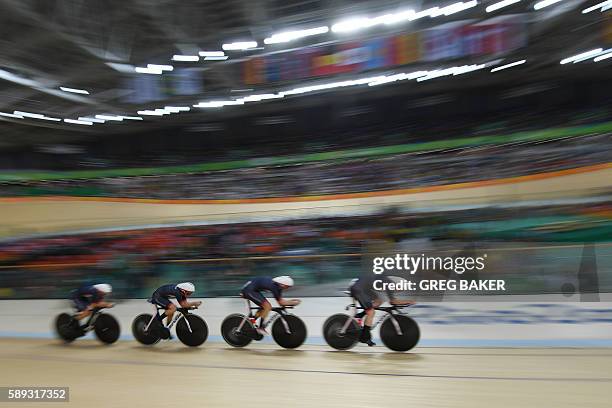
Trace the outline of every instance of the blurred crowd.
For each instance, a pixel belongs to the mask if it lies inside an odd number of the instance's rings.
[[[488,252],[493,266],[487,276],[515,280],[518,286],[527,292],[558,292],[563,280],[577,271],[585,245],[599,244],[612,236],[612,207],[608,204],[578,206],[574,205],[531,207],[526,218],[524,209],[493,208],[414,214],[396,207],[382,214],[335,218],[129,230],[22,239],[0,243],[0,298],[64,297],[70,289],[86,281],[102,280],[112,282],[119,297],[147,297],[152,289],[166,282],[188,280],[196,282],[199,296],[218,296],[235,295],[242,284],[254,275],[292,275],[299,283],[300,295],[338,296],[339,285],[362,273],[363,254],[384,251],[431,252],[467,256]],[[606,272],[599,284],[612,286],[612,254],[608,246],[598,252],[599,269]],[[534,251],[526,250],[527,243],[536,242]],[[495,254],[499,246],[505,249]],[[560,247],[555,241],[565,242]],[[576,261],[567,262],[568,256]]]
[[[498,145],[478,146],[448,151],[435,151],[338,161],[329,161],[286,166],[266,166],[193,174],[183,174],[131,177],[111,177],[98,179],[16,183],[0,185],[0,196],[39,195],[85,195],[142,198],[181,199],[233,199],[330,194],[413,188],[519,176],[609,162],[612,149],[612,134],[597,134],[544,142],[540,141]]]

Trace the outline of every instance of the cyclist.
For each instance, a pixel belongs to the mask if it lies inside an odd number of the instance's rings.
[[[381,281],[384,283],[392,283],[395,281],[391,277],[380,275],[375,275],[368,275],[352,280],[349,288],[351,296],[358,301],[364,311],[355,316],[361,319],[365,314],[364,324],[359,339],[360,342],[365,343],[369,346],[373,346],[376,344],[372,341],[371,330],[375,315],[375,308],[380,306],[384,301],[381,291],[374,290],[374,281]],[[406,300],[405,301],[396,299],[392,291],[385,290],[386,295],[389,299],[390,303],[394,305],[403,305],[414,304],[414,302]]]
[[[104,301],[104,297],[112,292],[112,286],[104,283],[89,285],[83,285],[72,292],[71,299],[78,313],[76,314],[75,319],[79,321],[91,315],[94,308],[108,308],[113,307],[113,303]]]
[[[200,306],[202,302],[200,301],[195,301],[191,302],[186,299],[192,295],[195,290],[195,285],[189,281],[176,284],[169,284],[161,286],[154,291],[150,300],[154,304],[161,306],[165,309],[166,325],[169,325],[177,308],[177,306],[170,299],[174,298],[182,308],[188,308]]]
[[[295,306],[301,302],[297,299],[284,299],[282,296],[282,291],[293,286],[294,282],[292,278],[288,276],[280,276],[275,278],[265,277],[257,277],[247,282],[241,289],[240,296],[253,302],[260,307],[255,317],[260,319],[259,327],[257,327],[257,332],[262,335],[268,334],[265,329],[266,325],[266,319],[269,313],[272,309],[272,306],[262,293],[265,291],[271,292],[274,297],[280,306]]]

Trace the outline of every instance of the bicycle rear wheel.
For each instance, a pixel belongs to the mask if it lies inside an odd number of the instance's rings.
[[[94,330],[97,338],[101,341],[106,344],[111,344],[117,341],[120,335],[120,329],[118,321],[114,317],[110,315],[101,313],[96,319],[94,325]]]
[[[417,323],[410,317],[402,315],[394,315],[384,321],[380,329],[380,336],[383,343],[390,349],[396,351],[407,351],[416,346],[420,338],[420,331]],[[395,319],[397,322],[401,331],[399,335],[391,319]]]
[[[208,327],[205,321],[200,316],[189,314],[177,322],[176,333],[180,341],[184,344],[191,347],[195,347],[199,346],[205,342],[208,336]]]
[[[80,330],[78,330],[79,324],[74,318],[74,317],[67,313],[62,313],[56,317],[55,322],[55,327],[56,333],[60,339],[67,343],[71,342],[81,335]]]
[[[224,319],[221,326],[221,332],[224,339],[228,344],[234,347],[245,347],[253,340],[252,336],[254,336],[256,332],[251,322],[244,315],[238,314],[232,314]],[[244,323],[240,332],[238,332],[238,329],[244,320],[246,320]]]
[[[348,350],[354,347],[358,342],[360,331],[359,325],[355,319],[345,314],[336,314],[328,318],[323,325],[323,335],[328,345],[338,350]],[[347,319],[350,319],[346,332],[340,333],[347,322]]]
[[[145,331],[146,326],[148,325],[153,315],[147,314],[142,314],[137,316],[134,320],[132,324],[132,333],[136,340],[142,344],[147,345],[151,345],[155,344],[161,340],[161,331],[163,328],[158,320],[154,319],[149,328]]]
[[[298,317],[293,315],[283,315],[274,321],[272,328],[272,336],[277,344],[284,348],[292,349],[301,346],[307,337],[307,332],[306,327],[302,320]],[[283,322],[283,318],[286,323],[288,327],[287,328]]]

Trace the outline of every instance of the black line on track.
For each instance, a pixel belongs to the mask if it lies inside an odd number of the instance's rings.
[[[612,352],[599,354],[557,354],[535,353],[531,354],[527,353],[448,353],[423,352],[418,350],[404,353],[391,351],[374,351],[348,350],[344,351],[336,350],[304,350],[298,349],[293,351],[303,353],[331,353],[364,354],[377,355],[420,356],[462,356],[477,357],[481,356],[486,357],[568,357],[608,357],[612,358]],[[251,348],[248,350],[259,351],[270,351],[270,349],[258,348]],[[524,347],[511,348],[505,347],[512,350],[520,350]],[[228,348],[217,348],[217,350],[228,350]],[[470,347],[471,350],[479,347]],[[581,348],[576,346],[575,351]],[[446,348],[457,348],[455,347],[443,347]],[[496,349],[493,346],[491,350]],[[460,348],[467,348],[465,347],[457,347]],[[553,347],[556,349],[559,347]]]
[[[297,373],[349,375],[415,378],[440,379],[471,380],[508,381],[527,381],[550,382],[601,382],[603,383],[612,382],[612,378],[556,378],[534,377],[504,377],[482,376],[464,376],[442,375],[381,373],[341,371],[292,369],[276,368],[227,366],[198,364],[151,362],[136,361],[98,360],[71,358],[64,358],[44,356],[39,356],[35,357],[19,355],[12,355],[4,358],[10,359],[27,360],[31,360],[35,361],[39,360],[80,363],[94,363],[124,365],[135,365],[159,367],[196,368],[230,370],[241,370],[265,372],[274,372]]]

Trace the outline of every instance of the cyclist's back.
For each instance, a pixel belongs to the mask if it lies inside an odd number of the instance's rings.
[[[282,295],[280,286],[270,277],[259,276],[252,279],[245,284],[242,289],[242,293],[249,294],[260,293],[265,291],[267,292],[271,292],[275,299],[280,299]]]

